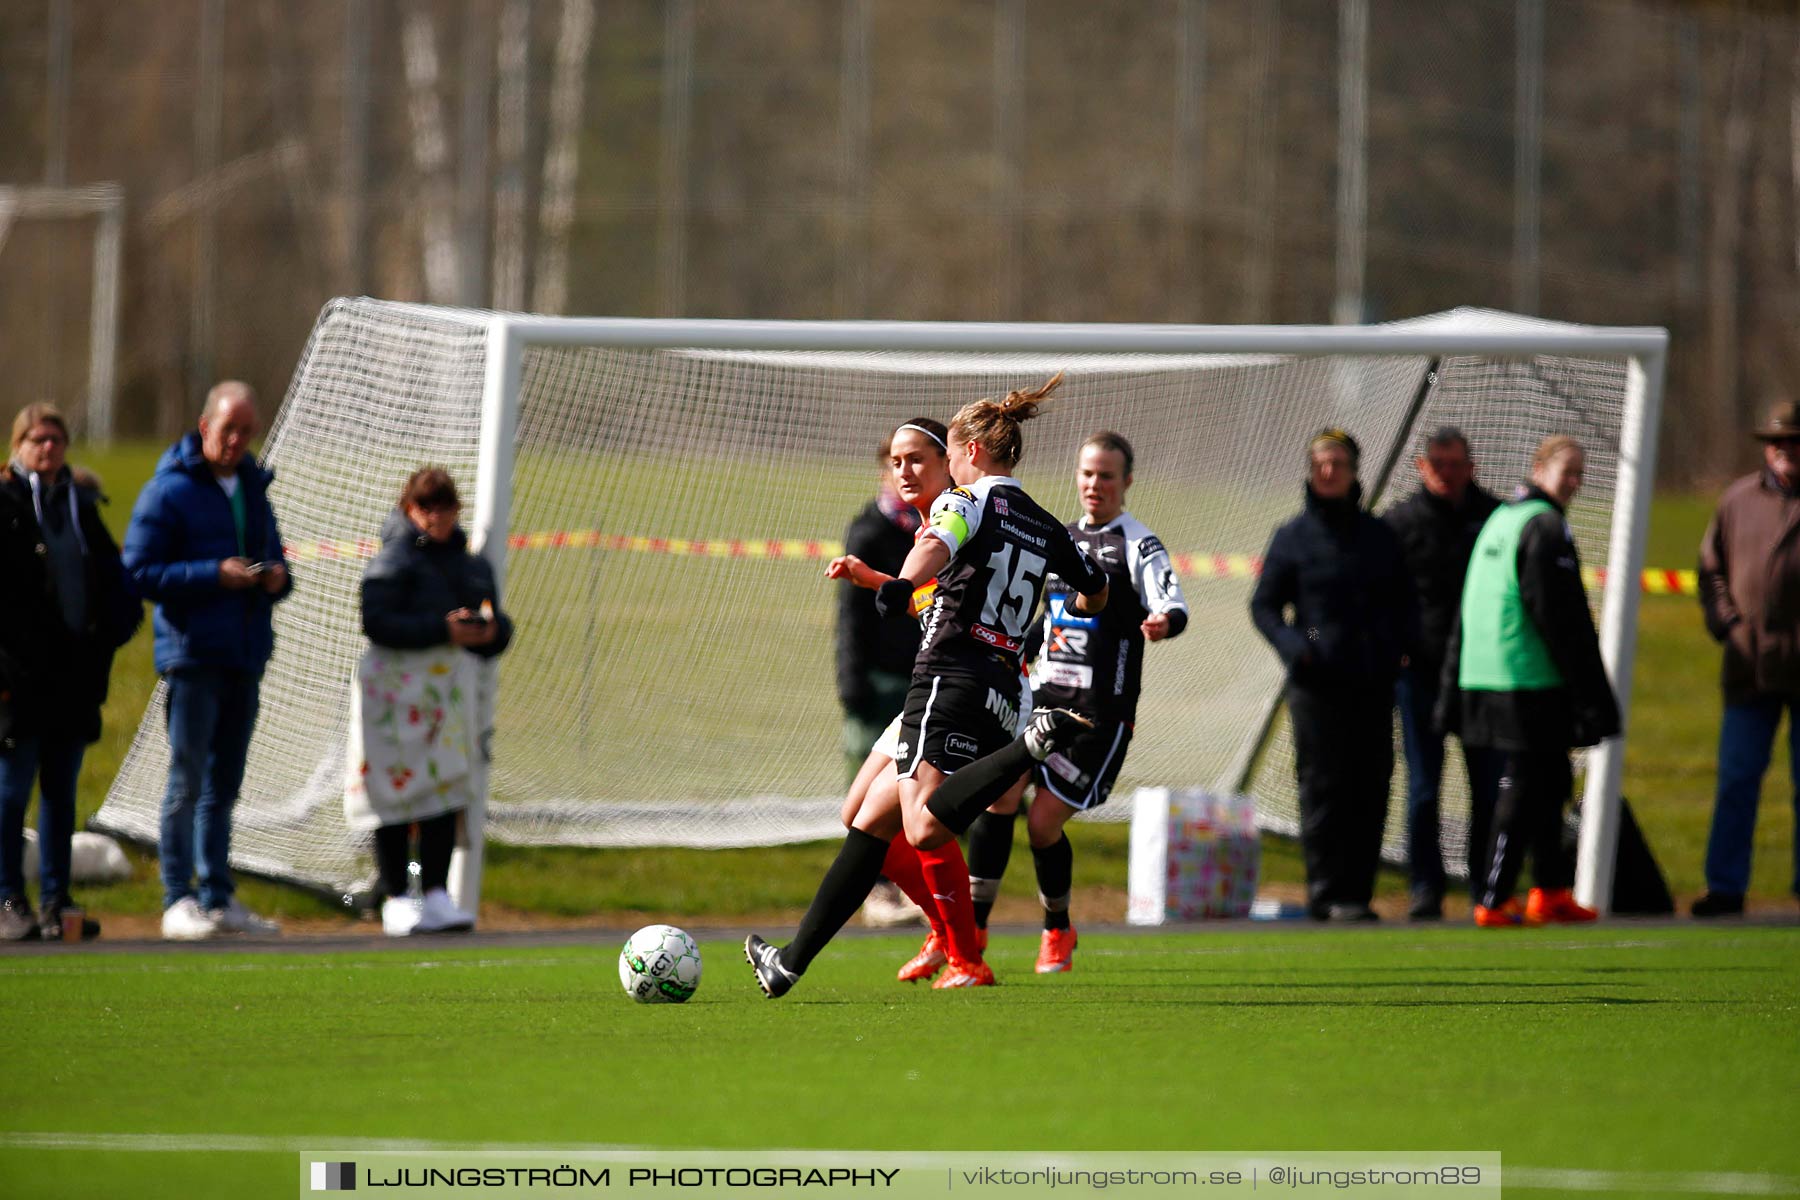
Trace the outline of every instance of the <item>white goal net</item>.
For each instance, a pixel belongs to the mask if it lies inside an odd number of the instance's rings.
[[[1543,435],[1572,432],[1591,448],[1586,488],[1572,517],[1587,562],[1605,565],[1613,548],[1621,444],[1633,376],[1627,351],[1580,328],[1470,312],[1362,331],[1067,327],[542,320],[347,299],[323,311],[267,445],[277,511],[295,560],[296,593],[277,609],[277,641],[236,824],[234,852],[243,868],[345,890],[372,876],[367,847],[344,827],[341,799],[350,676],[360,647],[358,578],[405,476],[421,463],[446,464],[477,502],[470,531],[503,566],[503,599],[518,632],[500,666],[487,834],[504,843],[590,845],[755,845],[836,836],[843,767],[834,679],[834,589],[822,573],[852,515],[874,494],[878,439],[913,415],[948,419],[962,403],[1067,372],[1067,382],[1027,430],[1021,480],[1052,512],[1075,517],[1074,452],[1089,432],[1115,428],[1139,450],[1128,505],[1172,550],[1194,614],[1186,634],[1148,652],[1138,734],[1119,786],[1248,786],[1269,828],[1294,826],[1293,774],[1279,718],[1264,746],[1281,671],[1247,619],[1257,560],[1274,526],[1300,508],[1308,434],[1329,423],[1356,434],[1377,509],[1416,487],[1411,460],[1419,434],[1448,422],[1466,430],[1488,485],[1508,492]],[[99,819],[109,829],[153,840],[166,760],[159,692]],[[1463,826],[1451,797],[1447,857]],[[1396,848],[1403,832],[1397,809],[1387,835]],[[1455,347],[1518,346],[1503,355]]]

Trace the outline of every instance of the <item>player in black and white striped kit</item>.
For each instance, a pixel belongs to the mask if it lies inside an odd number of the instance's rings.
[[[1021,653],[1048,576],[1054,573],[1071,584],[1071,609],[1093,615],[1105,609],[1108,591],[1107,575],[1084,556],[1064,526],[1031,499],[1011,473],[1024,452],[1020,428],[1061,379],[1060,375],[1040,388],[966,405],[950,424],[949,470],[959,486],[942,493],[899,575],[877,589],[877,606],[896,619],[908,619],[916,589],[934,578],[937,585],[928,608],[894,758],[900,784],[898,809],[865,802],[790,944],[778,948],[751,934],[744,947],[760,986],[770,998],[785,994],[860,904],[879,875],[892,838],[903,834],[919,849],[936,848],[962,832],[1029,769],[1092,722],[1066,710],[1037,710],[1023,735],[1014,738]],[[985,963],[952,961],[935,988],[991,985],[995,979]]]
[[[1104,804],[1117,778],[1134,732],[1146,643],[1178,636],[1187,627],[1188,609],[1168,553],[1153,532],[1122,507],[1132,479],[1134,453],[1127,439],[1112,430],[1090,435],[1079,451],[1075,483],[1085,514],[1067,528],[1109,578],[1111,602],[1097,616],[1074,610],[1068,586],[1060,578],[1049,581],[1045,616],[1032,638],[1039,645],[1034,672],[1034,703],[1039,707],[1072,709],[1095,723],[1033,768],[1037,794],[1026,821],[1045,916],[1037,973],[1070,971],[1076,938],[1068,913],[1072,876],[1072,851],[1063,827],[1075,813]],[[1010,854],[1017,800],[1004,800],[978,817],[971,828],[968,856],[978,924],[984,927]]]

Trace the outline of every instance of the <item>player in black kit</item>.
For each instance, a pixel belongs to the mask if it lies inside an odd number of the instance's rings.
[[[1032,769],[1038,796],[1029,809],[1027,826],[1044,914],[1044,929],[1035,970],[1040,974],[1070,971],[1076,938],[1068,913],[1072,876],[1072,851],[1063,827],[1075,813],[1104,804],[1117,777],[1134,732],[1145,644],[1176,636],[1186,628],[1189,612],[1170,559],[1158,538],[1124,508],[1125,492],[1132,482],[1134,454],[1130,443],[1118,433],[1101,430],[1084,441],[1077,458],[1076,484],[1084,515],[1067,528],[1109,578],[1111,601],[1097,617],[1074,611],[1069,588],[1060,578],[1049,581],[1045,618],[1032,635],[1037,647],[1034,702],[1038,707],[1072,709],[1095,723]],[[1017,797],[1008,797],[980,815],[971,829],[968,859],[978,925],[985,926],[1011,851]]]
[[[864,804],[790,944],[780,949],[751,934],[745,949],[763,992],[771,998],[785,994],[866,897],[881,869],[892,837],[903,835],[918,848],[933,849],[961,833],[1035,761],[1040,761],[1092,722],[1066,710],[1038,710],[1023,735],[1014,738],[1020,664],[1029,626],[1051,573],[1070,583],[1072,611],[1097,615],[1107,604],[1107,575],[1080,550],[1065,528],[1031,499],[1010,473],[1024,452],[1020,428],[1061,380],[1060,374],[1041,388],[965,405],[950,424],[950,473],[958,484],[934,501],[929,522],[897,576],[877,589],[877,605],[897,619],[908,619],[915,590],[935,577],[938,585],[922,618],[923,632],[894,757],[900,780],[899,806]],[[934,988],[981,986],[995,981],[985,962],[952,962]]]

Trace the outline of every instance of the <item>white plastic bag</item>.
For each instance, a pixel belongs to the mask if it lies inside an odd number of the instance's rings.
[[[78,830],[71,837],[70,886],[120,882],[131,877],[132,869],[130,862],[117,842],[105,835]],[[37,833],[28,827],[24,832],[26,846],[24,856],[24,876],[27,883],[36,883],[39,875],[39,857],[37,851]]]
[[[1130,839],[1128,920],[1131,924],[1153,925],[1212,917],[1247,917],[1256,895],[1260,864],[1260,843],[1253,799],[1242,795],[1222,795],[1198,789],[1139,788],[1134,797]]]

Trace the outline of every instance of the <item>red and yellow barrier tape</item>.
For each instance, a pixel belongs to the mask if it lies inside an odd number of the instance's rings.
[[[844,552],[840,542],[815,539],[685,539],[611,534],[591,530],[583,531],[536,531],[510,535],[508,543],[511,550],[596,550],[678,556],[778,560],[828,560]],[[1184,580],[1254,579],[1260,572],[1261,558],[1252,555],[1183,553],[1172,556],[1177,573]],[[372,539],[319,542],[288,546],[289,557],[299,561],[369,558],[378,548]],[[1650,595],[1697,595],[1698,589],[1696,570],[1645,569],[1640,575],[1641,592]],[[1583,575],[1589,587],[1603,587],[1606,577],[1605,568],[1586,568]]]

